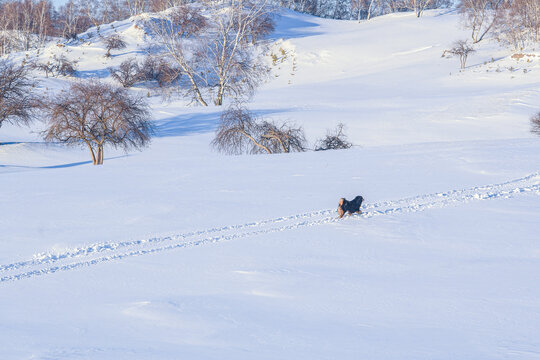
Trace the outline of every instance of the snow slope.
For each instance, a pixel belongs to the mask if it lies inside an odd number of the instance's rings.
[[[365,23],[327,20],[287,12],[280,18],[270,51],[287,55],[274,66],[273,79],[262,87],[249,106],[258,114],[303,125],[311,142],[339,122],[346,123],[350,139],[359,146],[349,150],[266,156],[223,156],[209,149],[220,108],[187,107],[184,100],[162,103],[158,97],[151,98],[158,133],[149,150],[130,154],[107,150],[104,166],[93,167],[85,150],[43,144],[37,134],[44,124],[36,124],[31,128],[1,127],[0,138],[11,143],[0,146],[0,227],[0,359],[532,359],[540,357],[540,287],[536,278],[539,272],[540,192],[540,140],[530,135],[528,119],[540,102],[540,57],[531,62],[512,60],[512,53],[491,43],[482,44],[464,72],[458,72],[458,60],[440,57],[455,39],[467,37],[456,15],[432,11],[420,20],[409,14],[385,16]],[[109,81],[105,68],[130,56],[143,56],[144,40],[131,20],[113,26],[131,39],[129,47],[106,61],[102,44],[68,44],[64,49],[53,44],[40,57],[62,50],[80,61],[80,77],[99,75]],[[335,209],[339,197],[365,197],[364,214],[337,220]],[[44,79],[43,88],[59,89],[68,79]]]

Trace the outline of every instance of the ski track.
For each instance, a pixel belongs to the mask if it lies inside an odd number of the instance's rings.
[[[4,265],[0,265],[0,274],[4,274],[0,279],[0,283],[19,280],[27,278],[90,266],[105,262],[136,256],[156,253],[168,250],[191,247],[206,244],[233,240],[248,237],[291,230],[308,226],[315,226],[343,221],[337,218],[335,209],[326,209],[283,217],[237,225],[219,227],[176,235],[131,241],[98,243],[81,248],[77,248],[60,253],[45,253],[34,255],[32,259]],[[369,218],[377,216],[421,211],[432,208],[440,208],[471,201],[501,198],[508,198],[525,193],[531,193],[540,194],[540,171],[524,177],[497,184],[486,185],[463,189],[404,198],[393,201],[385,201],[365,206],[362,214],[354,217]],[[227,233],[231,231],[250,229],[246,231]],[[70,259],[74,258],[75,262],[67,263]]]

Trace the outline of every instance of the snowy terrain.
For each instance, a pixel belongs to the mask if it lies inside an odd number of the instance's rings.
[[[88,151],[44,144],[38,135],[43,123],[25,129],[6,125],[0,128],[0,228],[0,359],[540,359],[540,140],[529,133],[529,117],[540,110],[540,50],[524,49],[530,57],[516,60],[511,51],[483,42],[461,73],[458,59],[440,57],[454,40],[468,38],[456,14],[431,11],[418,20],[413,14],[393,14],[362,23],[320,19],[291,12],[283,13],[270,40],[274,54],[286,54],[273,68],[272,79],[259,90],[249,107],[260,115],[302,125],[311,143],[339,122],[346,123],[349,139],[358,146],[348,150],[275,155],[221,156],[209,147],[221,108],[188,107],[183,99],[164,104],[157,95],[150,98],[157,131],[149,150],[127,154],[106,149],[104,166],[92,166]],[[97,76],[109,80],[106,68],[133,56],[142,56],[146,36],[134,19],[113,25],[131,44],[108,59],[100,42],[49,47],[38,56],[64,53],[80,62],[79,77]],[[338,198],[360,195],[366,199],[362,215],[336,219]],[[42,90],[63,88],[69,79],[43,79]]]

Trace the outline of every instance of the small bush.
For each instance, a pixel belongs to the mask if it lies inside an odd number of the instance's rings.
[[[306,142],[304,132],[301,127],[294,127],[284,123],[279,124],[256,118],[255,115],[240,105],[233,105],[223,112],[220,119],[220,123],[216,132],[216,136],[211,144],[217,151],[228,154],[235,155],[246,153],[253,154],[266,153],[270,154],[277,153],[287,153],[295,151],[299,152],[304,151]]]
[[[116,34],[112,34],[104,38],[103,39],[107,49],[107,54],[106,52],[105,57],[109,57],[111,56],[110,51],[114,49],[115,50],[122,49],[126,48],[127,45],[120,35]]]
[[[130,58],[121,63],[120,67],[111,67],[108,69],[112,77],[121,84],[125,88],[133,87],[132,86],[139,81],[144,80],[144,74],[138,63],[136,59]]]
[[[77,70],[77,66],[78,62],[74,60],[70,60],[65,57],[65,55],[61,55],[58,57],[55,55],[52,59],[46,63],[39,63],[33,66],[39,70],[45,72],[46,78],[50,74],[54,77],[58,77],[59,75],[66,76],[73,76]]]
[[[344,124],[340,123],[334,130],[328,130],[326,136],[322,139],[318,140],[315,146],[315,151],[320,151],[342,149],[349,149],[354,145],[348,141],[346,136],[344,132]]]
[[[77,70],[77,66],[78,62],[73,60],[69,60],[63,55],[59,56],[61,57],[54,57],[55,70],[57,74],[65,76],[71,76],[75,74]]]
[[[144,80],[147,81],[157,81],[160,87],[164,87],[169,85],[179,80],[182,74],[180,68],[174,67],[167,62],[160,58],[153,57],[148,55],[144,60],[141,66],[141,71],[143,72]]]
[[[535,115],[532,116],[530,120],[532,125],[531,132],[536,135],[540,136],[540,112]]]
[[[470,46],[468,44],[467,40],[459,40],[455,42],[454,42],[453,46],[448,52],[454,55],[455,55],[459,56],[460,60],[461,69],[464,69],[466,65],[467,58],[469,54],[475,52],[475,50]]]

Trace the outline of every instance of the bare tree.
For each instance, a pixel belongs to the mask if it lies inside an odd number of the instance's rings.
[[[268,70],[254,51],[249,45],[254,29],[260,28],[260,24],[264,24],[271,19],[267,16],[272,9],[268,0],[229,0],[225,9],[221,4],[213,3],[211,9],[214,32],[209,42],[208,49],[205,53],[207,58],[208,74],[207,80],[210,86],[215,89],[215,105],[222,105],[224,96],[228,94],[232,95],[237,99],[244,97],[249,97],[257,86],[263,79]]]
[[[464,20],[466,27],[471,29],[471,37],[474,43],[480,42],[493,27],[496,23],[499,16],[501,15],[499,10],[505,0],[461,0],[458,4],[458,9]]]
[[[27,124],[33,120],[34,112],[37,102],[33,92],[36,82],[30,78],[26,65],[17,65],[5,60],[0,60],[0,128],[4,122],[15,124]]]
[[[57,22],[58,22],[57,26],[61,29],[61,36],[65,38],[76,38],[78,34],[90,28],[92,24],[91,20],[84,12],[80,3],[78,3],[73,0],[70,0],[59,8]]]
[[[184,0],[150,0],[149,3],[149,7],[150,11],[156,12],[163,11],[170,8],[183,5],[187,2]]]
[[[306,141],[302,128],[298,128],[292,127],[287,124],[277,124],[267,121],[259,120],[249,111],[245,108],[239,105],[233,105],[223,112],[220,118],[220,122],[214,139],[211,144],[214,148],[220,152],[232,155],[237,155],[245,153],[255,154],[262,153],[286,153],[296,151],[305,151],[305,145]]]
[[[345,133],[344,132],[345,124],[341,123],[333,130],[328,130],[326,136],[322,139],[318,140],[315,147],[315,151],[333,150],[340,149],[349,149],[354,145],[348,141]]]
[[[254,115],[246,109],[240,106],[232,106],[221,113],[220,122],[215,137],[211,144],[214,148],[220,152],[231,155],[239,155],[245,153],[259,153],[263,151],[271,154],[270,150],[259,143],[259,129]]]
[[[107,49],[106,57],[110,57],[111,56],[110,52],[114,49],[115,50],[122,49],[126,48],[127,44],[126,43],[119,34],[112,34],[102,39],[103,40]]]
[[[461,69],[465,69],[467,59],[469,54],[475,52],[474,48],[468,45],[467,40],[459,40],[455,42],[454,41],[453,47],[447,51],[451,54],[459,56],[460,59]]]
[[[205,80],[204,73],[201,73],[200,68],[201,58],[200,53],[204,53],[205,39],[203,36],[196,36],[203,32],[208,26],[206,19],[194,8],[187,6],[179,6],[167,12],[160,15],[162,16],[149,20],[147,24],[153,34],[157,39],[158,43],[164,48],[168,56],[181,70],[186,77],[189,84],[189,92],[198,103],[204,106],[208,105],[203,96],[202,88],[205,84]]]
[[[119,20],[125,19],[129,17],[129,12],[124,3],[120,0],[103,0],[99,1],[91,0],[77,0],[77,3],[81,10],[94,26],[97,26]]]
[[[406,3],[410,9],[414,11],[414,12],[417,17],[421,17],[421,16],[426,9],[428,9],[432,2],[432,0],[410,0]]]
[[[352,10],[356,10],[357,14],[357,20],[360,22],[364,17],[366,20],[370,20],[373,14],[374,7],[378,4],[376,0],[353,0],[352,5]]]
[[[119,67],[112,67],[108,68],[109,72],[110,72],[112,77],[117,81],[125,88],[131,87],[136,83],[144,79],[144,74],[137,61],[135,58],[131,58],[122,62]]]
[[[213,94],[215,105],[222,105],[225,96],[230,95],[237,99],[248,98],[268,73],[268,69],[254,44],[274,29],[274,24],[270,11],[269,0],[228,0],[224,2],[209,2],[205,4],[208,16],[203,18],[198,8],[186,5],[177,7],[166,13],[161,18],[150,20],[149,26],[169,56],[180,68],[188,84],[189,92],[198,103],[207,107],[207,89]]]
[[[536,135],[540,136],[540,112],[535,115],[532,116],[530,120],[531,122],[531,132]]]
[[[1,42],[0,46],[3,53],[13,51],[28,50],[33,47],[40,46],[53,34],[55,30],[53,24],[53,10],[50,1],[46,0],[13,0],[4,2],[0,1],[0,30],[2,34]]]
[[[43,109],[49,122],[49,127],[43,134],[46,141],[56,141],[70,145],[86,145],[90,151],[94,165],[103,164],[104,149],[106,145],[126,150],[133,149],[141,149],[149,144],[152,131],[148,106],[143,98],[131,96],[124,88],[119,88],[95,81],[73,83],[69,89],[43,102]]]
[[[536,0],[514,0],[510,1],[505,1],[501,7],[497,21],[494,26],[494,30],[498,39],[502,42],[510,45],[515,49],[520,49],[525,47],[527,42],[530,41],[533,43],[540,41],[540,3]]]
[[[148,0],[124,0],[124,3],[127,8],[129,12],[129,15],[132,16],[138,15],[148,10]]]

